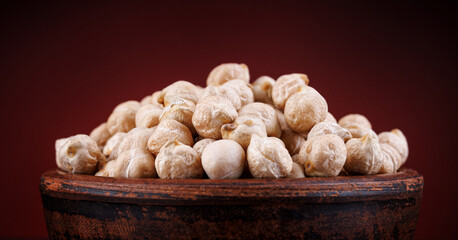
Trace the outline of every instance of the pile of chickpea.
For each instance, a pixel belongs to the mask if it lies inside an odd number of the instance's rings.
[[[248,67],[244,64],[227,63],[215,67],[208,76],[206,89],[186,81],[178,81],[138,101],[128,101],[117,105],[106,122],[97,127],[88,135],[81,134],[56,140],[56,162],[60,170],[75,174],[92,174],[105,177],[183,179],[192,178],[228,179],[245,178],[281,178],[328,177],[342,175],[394,174],[406,161],[408,154],[407,140],[399,129],[376,134],[367,118],[359,114],[349,114],[337,121],[328,111],[327,101],[310,85],[307,75],[295,73],[280,76],[277,81],[267,76],[260,77],[251,84]]]

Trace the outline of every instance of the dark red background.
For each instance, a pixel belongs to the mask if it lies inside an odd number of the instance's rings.
[[[455,9],[449,1],[424,4],[415,1],[401,3],[380,1],[369,3],[365,1],[306,3],[289,1],[285,3],[231,1],[227,3],[182,2],[154,3],[72,2],[60,3],[38,2],[13,2],[0,3],[0,55],[2,159],[1,172],[0,237],[47,237],[38,187],[40,174],[49,168],[55,168],[54,151],[54,139],[81,133],[88,133],[107,118],[116,104],[129,99],[139,99],[180,79],[203,85],[210,70],[221,62],[243,62],[249,66],[252,79],[265,74],[275,78],[284,73],[303,72],[309,75],[311,83],[326,98],[331,112],[338,118],[348,113],[357,112],[368,116],[377,132],[397,127],[403,130],[409,141],[410,154],[406,167],[417,169],[425,178],[423,201],[416,235],[417,239],[441,239],[455,236],[457,222],[456,185],[457,157],[457,89],[454,83],[457,79],[457,46]]]

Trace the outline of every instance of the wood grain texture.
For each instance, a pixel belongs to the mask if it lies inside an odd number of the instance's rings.
[[[85,239],[216,239],[273,239],[321,239],[325,238],[352,239],[409,239],[413,237],[420,207],[423,185],[423,177],[413,170],[405,169],[398,173],[389,175],[361,176],[347,176],[327,178],[281,179],[253,179],[219,180],[201,179],[187,180],[141,179],[119,179],[67,174],[56,170],[46,172],[42,175],[40,187],[50,239],[74,238]]]

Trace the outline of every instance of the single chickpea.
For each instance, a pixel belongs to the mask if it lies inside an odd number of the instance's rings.
[[[368,134],[360,138],[354,138],[346,142],[347,154],[347,159],[345,163],[344,167],[347,172],[351,174],[360,174],[369,175],[378,173],[381,167],[382,163],[382,154],[381,150],[380,145],[377,139],[372,136]]]
[[[140,109],[141,105],[138,101],[127,101],[117,105],[108,119],[107,124],[108,129],[111,135],[113,135],[118,132],[127,132],[135,127],[135,117],[138,110]]]
[[[289,98],[291,96],[296,93],[301,91],[309,82],[307,75],[294,73],[280,76],[274,84],[272,88],[272,99],[276,107],[282,110],[284,109],[286,102]]]
[[[193,84],[187,81],[185,81],[181,80],[173,83],[162,90],[162,96],[164,100],[164,104],[166,107],[167,103],[165,101],[167,98],[167,96],[174,96],[191,101],[195,104],[199,101],[199,97],[198,95],[200,92],[198,88]]]
[[[315,93],[311,91],[308,91],[295,94],[290,97],[286,103],[284,113],[285,119],[289,127],[293,130],[300,133],[308,131],[316,124],[323,121],[326,117],[328,111],[328,107],[326,101],[319,93]]]
[[[152,104],[144,104],[137,112],[135,118],[135,123],[137,127],[141,127],[150,128],[158,125],[159,123],[159,118],[162,114],[163,110],[157,106]]]
[[[99,148],[103,149],[103,146],[107,143],[108,139],[113,135],[109,132],[108,128],[107,123],[103,123],[99,125],[99,126],[92,130],[89,136],[96,141],[96,142],[99,147]]]
[[[328,112],[324,121],[328,121],[332,122],[337,123],[337,121],[334,116],[330,113]]]
[[[382,163],[381,167],[378,172],[380,174],[388,174],[395,173],[398,169],[399,164],[401,161],[401,157],[397,150],[393,147],[390,145],[386,143],[381,143],[380,145],[382,153]]]
[[[175,120],[171,119],[166,119],[161,121],[149,139],[147,145],[150,152],[155,156],[159,155],[160,150],[168,141],[172,141],[176,140],[186,145],[191,146],[194,144],[193,140],[192,135],[190,131],[186,126]]]
[[[266,128],[262,120],[251,116],[240,116],[232,123],[226,124],[221,127],[222,138],[236,141],[239,144],[246,150],[250,143],[252,134],[255,134],[262,137],[267,137]]]
[[[125,151],[137,148],[144,150],[146,150],[148,145],[148,141],[149,139],[155,131],[155,129],[151,128],[138,127],[133,129],[126,134],[123,139],[119,145],[118,150],[119,154]]]
[[[160,116],[159,120],[162,121],[165,119],[173,119],[183,124],[188,128],[194,136],[197,132],[192,124],[192,117],[195,111],[195,104],[191,101],[178,97],[167,99],[170,101],[167,105],[163,110]]]
[[[118,132],[109,139],[103,149],[103,154],[108,157],[113,151],[113,150],[117,148],[122,141],[126,135],[127,133],[122,132]]]
[[[56,140],[55,144],[56,156],[56,162],[59,169],[66,172],[74,174],[94,174],[98,170],[104,167],[106,163],[106,158],[101,152],[96,142],[92,138],[87,135],[79,134],[68,138],[64,138]]]
[[[152,104],[152,96],[150,95],[148,95],[143,98],[142,99],[140,102],[141,105],[143,106],[147,104]]]
[[[338,175],[344,166],[347,155],[346,147],[344,141],[339,136],[331,134],[317,136],[309,139],[302,147],[299,154],[299,157],[304,163],[306,176],[321,177],[329,177]]]
[[[317,123],[310,131],[307,138],[310,139],[317,136],[323,136],[321,135],[331,134],[336,135],[340,137],[346,142],[352,138],[352,136],[350,132],[336,123],[328,121],[324,121],[324,122]]]
[[[192,122],[198,134],[206,138],[221,139],[221,127],[225,124],[235,121],[238,115],[236,110],[228,100],[222,97],[218,96],[211,96],[202,99],[196,106],[196,109],[194,113],[192,118]]]
[[[360,126],[350,126],[346,128],[351,134],[352,136],[352,138],[361,138],[364,136],[369,134],[372,137],[377,139],[378,141],[378,137],[377,135],[372,129]]]
[[[160,108],[163,108],[164,106],[164,93],[163,95],[162,91],[155,91],[151,96],[151,104]]]
[[[261,76],[252,83],[252,87],[254,96],[254,100],[257,102],[262,102],[264,103],[273,104],[272,95],[272,90],[274,83],[275,85],[275,81],[273,78],[266,76]]]
[[[200,140],[199,140],[194,144],[193,148],[198,154],[200,157],[202,154],[202,153],[207,146],[212,143],[216,141],[216,140],[209,138],[205,138]]]
[[[286,177],[291,172],[292,168],[292,160],[288,152],[283,143],[280,139],[273,137],[260,137],[256,135],[252,135],[251,142],[247,150],[247,157],[248,167],[251,173],[254,178],[275,178]]]
[[[254,102],[254,95],[250,85],[246,82],[242,80],[238,79],[234,79],[223,84],[223,86],[225,86],[233,89],[237,94],[240,98],[242,107],[246,105]]]
[[[238,79],[245,81],[247,83],[249,83],[250,77],[248,68],[245,64],[229,63],[225,63],[227,64],[223,64],[219,65],[212,70],[209,75],[207,79],[207,86],[211,85],[218,86],[223,84],[231,80]]]
[[[401,160],[398,164],[398,168],[399,168],[406,162],[408,155],[409,152],[407,140],[403,133],[398,129],[394,129],[390,132],[383,132],[378,135],[380,143],[386,143],[390,145],[397,150],[398,153],[400,154]]]
[[[281,137],[281,128],[280,123],[278,119],[276,110],[272,107],[267,104],[256,102],[244,106],[238,111],[239,116],[251,116],[262,120],[265,125],[268,136],[277,137]]]
[[[211,96],[220,96],[230,101],[230,102],[235,109],[238,110],[242,107],[242,103],[240,97],[234,89],[230,87],[224,85],[220,86],[214,86],[210,85],[205,88],[204,93],[201,99],[205,99]]]
[[[295,162],[293,162],[292,168],[291,172],[287,175],[287,178],[305,178],[305,175],[304,166],[299,164]]]
[[[287,130],[283,130],[281,135],[281,139],[283,142],[290,155],[298,154],[302,146],[305,142],[306,140],[301,136],[293,131],[289,129],[285,129]]]
[[[117,159],[108,163],[105,168],[98,172],[96,176],[110,177],[127,178],[152,178],[157,177],[154,158],[151,153],[144,149],[134,148],[121,152]]]
[[[338,124],[343,127],[346,128],[358,128],[362,127],[372,129],[372,126],[368,119],[364,116],[360,114],[349,114],[339,119]]]
[[[235,179],[239,178],[242,174],[244,170],[245,164],[245,153],[242,147],[236,142],[232,140],[218,140],[211,143],[206,147],[202,153],[202,165],[204,170],[210,179]]]
[[[181,143],[176,140],[174,141],[168,141],[161,149],[156,159],[155,164],[156,169],[158,174],[160,178],[165,179],[179,179],[202,178],[204,171],[202,167],[201,160],[198,154],[195,150],[189,146]]]

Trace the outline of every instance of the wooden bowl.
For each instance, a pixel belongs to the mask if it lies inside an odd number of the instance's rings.
[[[48,171],[42,175],[40,187],[44,212],[50,239],[76,238],[81,239],[225,239],[276,239],[280,238],[297,239],[409,239],[413,238],[419,213],[423,187],[423,177],[412,169],[403,169],[399,173],[388,175],[362,176],[347,176],[327,178],[281,179],[248,179],[226,180],[195,179],[183,180],[148,179],[119,179],[67,174],[57,170]]]

